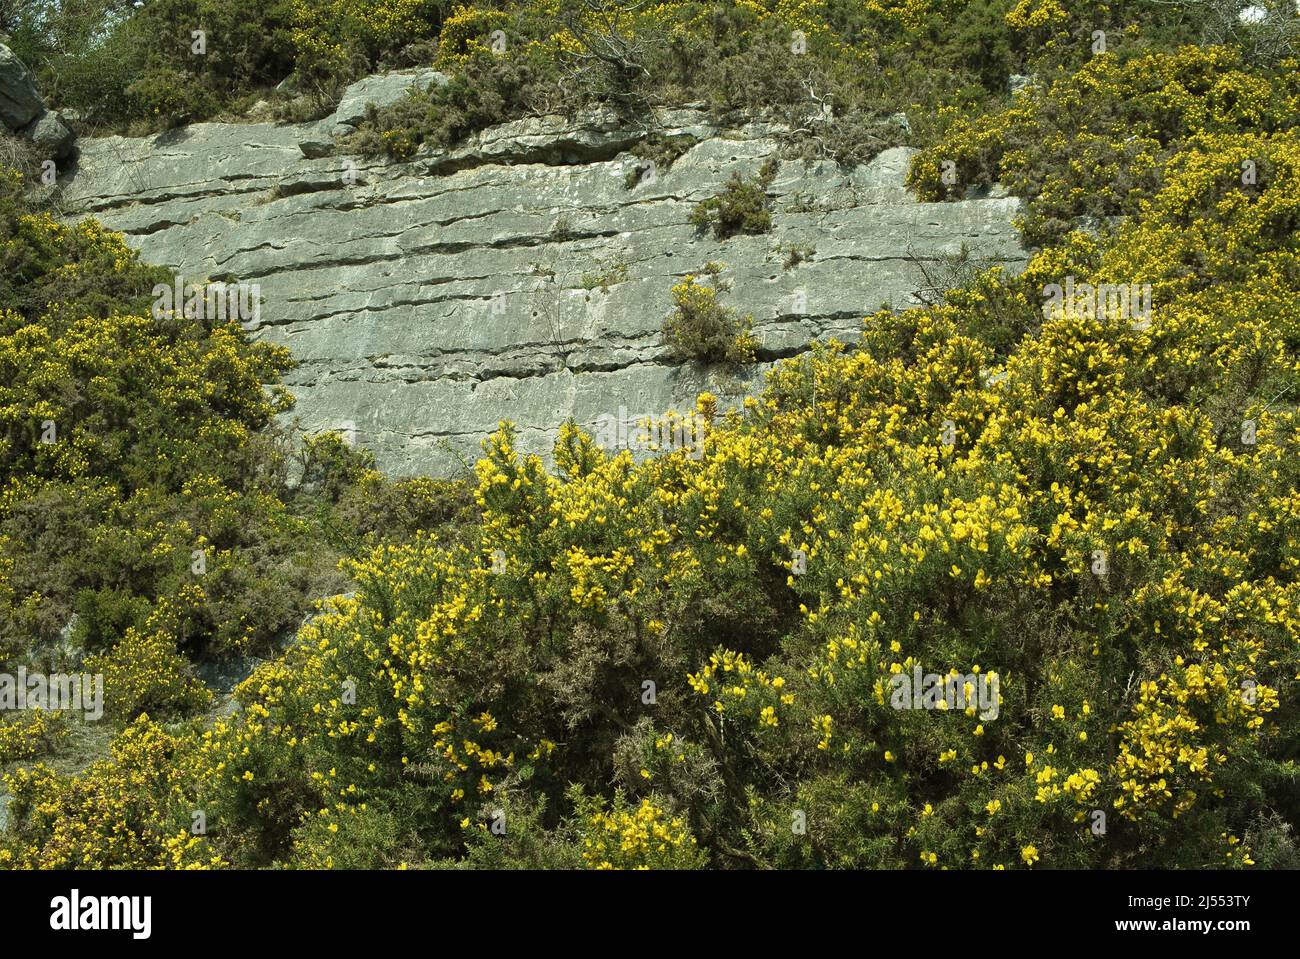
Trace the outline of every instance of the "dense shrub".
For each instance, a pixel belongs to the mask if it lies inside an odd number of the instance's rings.
[[[739,172],[734,172],[721,192],[698,203],[691,209],[690,222],[701,230],[711,229],[717,239],[725,239],[738,234],[758,234],[768,232],[772,224],[769,203],[766,192],[777,172],[777,162],[769,158],[763,165],[753,180],[744,179]]]
[[[708,362],[744,363],[753,359],[755,344],[750,332],[752,318],[722,304],[718,297],[728,289],[727,283],[720,278],[721,266],[712,263],[705,266],[706,283],[698,282],[694,275],[689,275],[672,289],[674,309],[664,321],[663,332],[665,341],[677,358]]]
[[[706,398],[703,457],[681,450],[638,464],[568,427],[556,443],[554,472],[516,453],[509,427],[493,438],[477,468],[481,525],[452,540],[424,533],[352,564],[358,591],[312,620],[286,658],[266,665],[239,690],[245,712],[176,748],[170,769],[190,769],[192,802],[208,811],[210,855],[230,863],[671,866],[1082,867],[1295,865],[1295,678],[1300,661],[1300,517],[1297,409],[1276,399],[1298,388],[1300,140],[1293,132],[1197,138],[1165,165],[1160,192],[1110,240],[1079,233],[1035,256],[1021,277],[994,274],[981,281],[1022,312],[1020,332],[989,326],[974,291],[932,307],[870,317],[859,346],[828,344],[775,368],[765,393],[721,420]],[[1154,285],[1149,327],[1106,315],[1042,315],[1041,287],[1065,273],[1093,282],[1134,277]],[[914,671],[1000,677],[998,711],[896,709],[892,677]],[[34,817],[18,802],[14,861],[29,863],[70,820],[65,812]],[[98,795],[113,788],[107,769],[48,788]],[[1245,192],[1237,177],[1242,157],[1254,156],[1269,175]],[[510,845],[487,846],[502,815]],[[1245,418],[1256,421],[1255,443],[1240,442]],[[157,841],[138,861],[156,861],[169,851]]]
[[[69,727],[62,714],[37,708],[18,718],[0,723],[0,765],[16,760],[26,760],[49,754],[68,737]]]
[[[792,153],[860,163],[907,133],[889,117],[908,110],[923,142],[933,134],[929,117],[942,105],[970,108],[1002,97],[1009,73],[1048,73],[1076,68],[1090,57],[1094,31],[1106,30],[1110,50],[1193,42],[1232,43],[1255,62],[1274,62],[1295,50],[1295,18],[1283,0],[1267,0],[1275,15],[1266,28],[1246,28],[1224,15],[1228,0],[1197,0],[1157,5],[1137,0],[1061,4],[1053,0],[874,0],[866,4],[835,0],[815,5],[679,1],[649,6],[609,2],[493,0],[467,5],[437,0],[154,0],[137,8],[118,0],[52,5],[34,0],[16,0],[0,12],[0,33],[39,74],[44,91],[57,105],[77,107],[91,123],[159,127],[197,120],[247,105],[288,75],[317,116],[326,112],[346,83],[370,71],[434,62],[453,73],[479,71],[477,81],[503,81],[486,93],[482,110],[468,109],[471,131],[476,113],[501,118],[606,102],[645,123],[650,106],[703,99],[720,117],[762,112],[790,126]],[[423,103],[382,119],[366,148],[395,154],[451,133]],[[517,84],[475,66],[483,56],[502,61],[506,73],[527,72]],[[206,31],[207,53],[191,53],[194,30]],[[306,109],[297,101],[283,108],[295,117]],[[506,49],[489,39],[499,29]]]
[[[73,667],[83,656],[106,677],[107,712],[119,722],[139,714],[182,715],[206,706],[209,694],[193,676],[191,663],[268,651],[299,624],[314,598],[341,588],[346,580],[335,568],[340,554],[430,526],[468,522],[472,514],[463,484],[415,480],[392,483],[375,471],[373,457],[329,435],[310,440],[295,454],[300,474],[296,487],[288,482],[291,436],[274,424],[292,401],[276,384],[289,359],[284,349],[251,342],[239,326],[168,314],[156,319],[149,310],[153,287],[163,272],[143,265],[121,239],[90,220],[71,226],[26,210],[16,176],[6,175],[0,188],[0,295],[9,306],[0,315],[0,651],[5,666]]]
[[[287,555],[289,538],[274,530],[276,505],[258,486],[274,475],[277,454],[264,435],[274,415],[287,408],[288,397],[264,392],[286,366],[287,354],[276,348],[252,345],[236,325],[211,327],[183,317],[152,318],[144,305],[159,271],[141,265],[119,237],[105,232],[93,221],[65,227],[45,215],[24,214],[12,183],[0,203],[5,239],[0,251],[8,309],[0,319],[0,474],[5,492],[0,521],[8,547],[21,557],[7,580],[12,598],[0,608],[2,630],[33,642],[51,639],[76,610],[86,615],[76,637],[100,649],[143,621],[148,603],[196,581],[191,570],[195,550],[210,553],[211,574],[201,611],[183,623],[175,640],[195,652],[264,641],[295,622],[294,577],[275,576],[260,599],[247,588]]]
[[[922,153],[911,167],[910,182],[925,199],[960,197],[969,189],[1000,182],[1029,202],[1025,238],[1038,243],[1062,237],[1080,216],[1096,222],[1108,217],[1133,215],[1158,188],[1161,167],[1197,135],[1278,131],[1292,128],[1300,117],[1300,74],[1291,66],[1274,74],[1246,71],[1232,49],[1185,47],[1177,51],[1152,53],[1126,58],[1100,56],[1049,86],[1030,87],[1012,106],[988,119],[964,119],[951,112],[945,139]]]
[[[421,59],[421,43],[437,36],[441,21],[449,6],[445,0],[291,0],[292,34],[295,72],[300,83],[327,95],[338,93],[346,83],[370,70],[406,66]]]
[[[12,798],[9,809],[16,825],[7,833],[7,847],[0,850],[0,867],[104,869],[129,867],[172,868],[204,868],[223,864],[204,837],[191,835],[195,808],[176,800],[180,791],[192,791],[193,775],[178,763],[181,738],[163,730],[143,716],[124,731],[113,744],[110,756],[94,764],[83,777],[65,781],[42,763],[6,779]]]
[[[204,119],[258,88],[274,85],[292,69],[295,55],[289,32],[291,8],[288,0],[153,0],[137,9],[106,0],[84,4],[59,4],[48,15],[27,18],[17,49],[36,73],[46,99],[61,107],[76,107],[91,124],[122,124],[135,120],[156,128]]]

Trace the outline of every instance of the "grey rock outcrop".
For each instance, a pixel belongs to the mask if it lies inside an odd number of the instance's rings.
[[[413,89],[446,84],[449,78],[440,72],[425,67],[373,75],[357,81],[347,87],[335,111],[329,116],[308,127],[298,140],[301,153],[308,159],[317,159],[333,155],[337,150],[337,139],[353,134],[364,119],[370,106],[383,107],[398,102]]]
[[[334,126],[332,120],[318,122],[299,138],[298,144],[303,156],[309,159],[319,159],[333,155],[337,150],[337,144],[333,130]]]
[[[402,99],[413,88],[424,88],[434,84],[441,86],[448,82],[447,76],[435,70],[419,68],[379,74],[361,79],[347,87],[332,117],[334,123],[356,127],[365,117],[368,105],[379,107],[388,106]]]
[[[1008,77],[1008,91],[1010,95],[1014,96],[1038,84],[1039,81],[1036,75],[1024,75],[1014,74]]]
[[[38,92],[29,70],[9,48],[0,44],[0,121],[11,130],[18,130],[28,125],[45,110],[45,105]]]
[[[71,154],[75,139],[73,132],[56,112],[47,110],[29,70],[9,48],[0,44],[0,122],[11,132],[21,136],[33,143],[43,157],[63,160]]]
[[[636,179],[638,132],[599,114],[574,122],[548,116],[490,128],[454,150],[393,164],[341,156],[305,158],[299,145],[312,130],[304,126],[201,124],[148,139],[109,138],[82,142],[79,169],[67,182],[63,201],[123,232],[145,260],[171,267],[187,279],[259,284],[261,315],[246,324],[257,337],[289,347],[299,364],[287,377],[304,430],[339,429],[375,450],[380,466],[391,473],[455,473],[503,418],[518,425],[520,448],[547,456],[557,429],[570,416],[593,431],[599,419],[691,409],[698,391],[709,388],[727,405],[755,390],[770,363],[805,349],[816,338],[857,339],[864,317],[886,303],[904,308],[925,282],[921,265],[968,247],[976,260],[1018,268],[1025,258],[1011,221],[1019,206],[1014,198],[920,204],[903,187],[910,151],[898,147],[847,173],[828,163],[783,162],[771,187],[773,232],[718,241],[689,225],[691,206],[720,190],[733,171],[751,174],[779,148],[770,126],[718,130],[698,111],[661,113],[662,131],[692,146],[669,168]],[[711,260],[726,264],[727,304],[752,315],[760,362],[733,371],[673,362],[660,335],[673,285]],[[783,244],[814,248],[814,254],[789,269]]]
[[[61,160],[69,156],[74,146],[75,138],[73,131],[68,127],[58,113],[47,110],[23,130],[23,134],[36,146],[41,155]]]

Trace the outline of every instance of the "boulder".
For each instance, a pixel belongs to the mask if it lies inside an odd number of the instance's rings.
[[[346,89],[334,113],[315,124],[309,125],[298,143],[303,156],[309,159],[319,159],[333,155],[337,149],[337,140],[352,135],[366,115],[368,106],[384,107],[401,100],[411,89],[428,87],[433,84],[444,85],[449,81],[446,75],[428,68],[419,68],[374,75],[358,80]]]
[[[42,156],[62,161],[71,154],[75,141],[75,135],[56,111],[45,111],[23,131],[23,135],[35,145]]]
[[[351,84],[345,91],[332,117],[334,123],[355,127],[364,119],[368,105],[379,107],[387,106],[400,100],[414,87],[424,88],[433,84],[446,85],[449,79],[446,75],[432,69],[420,68],[370,76]]]
[[[30,72],[17,56],[6,46],[0,45],[0,121],[12,131],[18,131],[36,119],[46,109]]]
[[[299,141],[298,145],[304,157],[311,159],[323,158],[332,155],[336,150],[336,143],[332,130],[335,125],[330,119],[311,126]]]
[[[1008,80],[1008,90],[1011,95],[1014,96],[1033,85],[1037,82],[1037,77],[1030,75],[1011,75]]]
[[[12,132],[32,142],[42,157],[63,160],[71,154],[76,136],[59,114],[46,109],[29,70],[8,47],[0,44],[0,122]]]

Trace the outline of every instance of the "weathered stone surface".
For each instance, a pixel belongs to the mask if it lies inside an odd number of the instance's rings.
[[[8,47],[0,45],[0,122],[14,132],[26,126],[44,111],[45,107],[28,69]]]
[[[383,107],[399,101],[413,88],[423,88],[435,84],[444,85],[449,81],[447,76],[433,69],[420,68],[370,76],[354,82],[345,91],[334,113],[313,125],[307,125],[299,140],[299,146],[303,156],[309,159],[318,159],[333,155],[337,150],[337,139],[353,134],[366,115],[368,106]]]
[[[334,125],[332,120],[322,121],[313,126],[308,132],[299,139],[299,147],[304,157],[311,159],[317,159],[333,155],[337,149],[335,136],[332,130]]]
[[[1008,92],[1013,96],[1038,84],[1040,79],[1035,75],[1025,75],[1013,74],[1008,79]]]
[[[75,135],[58,113],[47,110],[29,70],[9,48],[0,43],[0,124],[12,132],[20,135],[33,143],[43,158],[62,160],[71,155],[75,141]]]
[[[57,112],[46,110],[22,132],[37,148],[44,157],[60,160],[67,158],[71,154],[75,141],[75,136]]]
[[[508,123],[483,131],[449,152],[422,152],[420,167],[427,174],[446,174],[461,169],[494,163],[521,164],[573,165],[591,160],[607,159],[630,147],[645,135],[645,131],[621,126],[615,114],[602,112],[571,121],[555,116],[536,117]]]
[[[394,71],[364,78],[347,87],[333,116],[334,123],[356,126],[365,118],[367,105],[386,106],[401,100],[412,87],[427,87],[432,84],[445,85],[448,81],[447,76],[435,70],[421,69]]]
[[[347,157],[305,158],[299,146],[309,126],[200,124],[155,138],[86,140],[63,200],[125,232],[146,260],[173,267],[188,280],[216,279],[260,284],[262,308],[255,335],[290,347],[300,364],[288,377],[304,430],[351,429],[389,472],[448,474],[477,456],[481,440],[504,418],[517,423],[523,449],[548,454],[557,428],[570,416],[591,429],[601,417],[690,409],[699,390],[709,388],[727,404],[756,388],[771,360],[799,352],[817,337],[856,338],[864,316],[884,303],[905,307],[925,281],[918,263],[969,248],[975,259],[1018,267],[1024,256],[1011,222],[1018,205],[1014,198],[919,204],[903,187],[909,150],[897,148],[848,173],[828,163],[783,162],[771,188],[773,232],[718,242],[687,222],[693,204],[719,191],[734,169],[750,175],[778,148],[769,126],[717,131],[695,110],[677,110],[659,117],[664,131],[695,144],[670,167],[628,189],[625,174],[639,162],[626,151],[642,135],[601,114],[574,122],[542,117],[492,128],[453,151],[393,165]],[[762,361],[738,372],[671,362],[660,333],[673,284],[711,260],[726,264],[730,305],[752,314]],[[782,243],[815,247],[812,258],[787,270]]]

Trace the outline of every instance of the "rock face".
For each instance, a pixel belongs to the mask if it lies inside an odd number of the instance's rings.
[[[718,241],[688,224],[693,204],[718,192],[734,170],[750,176],[778,147],[773,130],[760,124],[719,131],[699,112],[680,110],[661,114],[662,135],[693,145],[669,168],[636,177],[639,160],[628,152],[643,134],[600,114],[575,122],[543,117],[495,127],[450,151],[394,165],[341,156],[307,158],[299,145],[316,126],[201,124],[148,139],[112,138],[82,142],[79,168],[66,184],[64,203],[124,232],[146,260],[171,267],[188,281],[219,280],[260,286],[260,315],[246,324],[257,336],[289,346],[300,365],[287,377],[304,430],[343,429],[376,451],[381,467],[394,474],[457,472],[502,418],[517,423],[522,449],[548,455],[556,430],[570,415],[593,432],[603,418],[692,409],[697,392],[709,388],[726,404],[759,387],[764,367],[825,337],[855,340],[864,316],[886,303],[903,308],[926,283],[920,264],[968,248],[975,259],[1018,267],[1025,257],[1011,222],[1018,206],[1014,197],[922,205],[903,188],[909,150],[892,149],[850,173],[826,163],[783,162],[769,192],[774,216],[772,233]],[[671,306],[670,287],[711,260],[725,264],[729,305],[752,315],[761,361],[741,371],[674,363],[662,342],[661,325]],[[787,267],[788,244],[813,248],[811,257]]]

